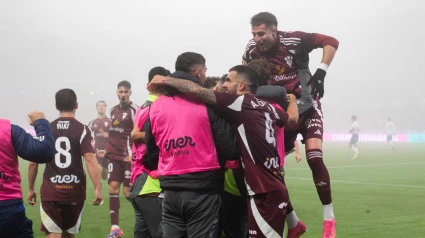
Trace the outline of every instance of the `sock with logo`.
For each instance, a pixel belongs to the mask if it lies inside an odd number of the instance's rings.
[[[114,194],[110,193],[109,195],[110,215],[111,225],[118,225],[119,223],[119,213],[120,205],[119,194]]]
[[[334,213],[333,210],[333,206],[331,202],[330,204],[326,205],[323,206],[323,216],[324,220],[331,220],[335,219]]]
[[[327,169],[323,161],[322,154],[322,150],[318,149],[312,149],[306,151],[307,161],[312,172],[314,183],[316,187],[319,197],[323,205],[327,205],[332,202],[330,182],[330,177]]]

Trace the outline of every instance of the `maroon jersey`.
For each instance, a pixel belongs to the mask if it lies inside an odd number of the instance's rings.
[[[109,118],[105,117],[101,119],[97,118],[91,121],[88,126],[90,127],[94,134],[95,146],[94,146],[96,150],[105,150],[108,139],[107,137],[104,137],[103,133],[109,133],[109,128],[111,124],[111,122]]]
[[[74,118],[65,117],[61,117],[50,123],[55,140],[55,151],[56,149],[55,159],[47,163],[43,175],[43,180],[40,193],[41,197],[41,201],[80,201],[86,199],[86,179],[82,161],[82,156],[86,153],[94,153],[92,133],[88,126],[85,126]]]
[[[252,94],[239,95],[215,92],[217,103],[217,108],[225,118],[231,122],[237,135],[237,139],[241,148],[241,157],[243,166],[245,170],[245,181],[249,196],[250,195],[285,189],[282,176],[280,172],[280,161],[276,146],[275,132],[274,129],[277,121],[281,127],[288,121],[288,113],[276,109],[268,103],[256,97]]]
[[[330,45],[337,48],[339,43],[336,39],[329,36],[313,33],[308,33],[299,31],[289,32],[284,32],[278,31],[278,39],[279,41],[275,49],[268,52],[262,52],[258,49],[254,40],[250,40],[243,55],[243,64],[247,64],[255,59],[264,58],[271,64],[271,72],[272,76],[271,80],[271,84],[278,85],[285,87],[288,93],[294,94],[297,98],[301,98],[301,86],[305,86],[305,84],[301,84],[296,62],[298,54],[309,54],[313,49],[322,48],[327,45]]]
[[[110,125],[108,141],[106,147],[106,152],[105,157],[109,159],[118,160],[124,160],[127,156],[132,155],[131,147],[132,141],[130,135],[133,128],[133,122],[135,113],[138,107],[135,103],[129,102],[131,103],[123,107],[119,104],[111,108],[110,112],[111,114],[111,125]]]

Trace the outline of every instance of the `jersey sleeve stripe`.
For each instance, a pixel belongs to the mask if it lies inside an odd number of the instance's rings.
[[[238,128],[238,132],[243,142],[244,146],[246,149],[252,160],[254,164],[256,164],[254,159],[252,155],[252,153],[248,143],[245,131],[245,129],[243,124],[241,124]]]
[[[242,106],[244,98],[244,95],[240,96],[230,105],[227,107],[235,111],[240,111],[242,110]]]
[[[85,126],[84,129],[81,135],[80,140],[80,145],[87,134],[87,130]]]

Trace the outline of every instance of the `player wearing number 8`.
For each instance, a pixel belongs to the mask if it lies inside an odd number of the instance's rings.
[[[66,234],[66,237],[73,237],[79,232],[81,225],[81,219],[85,198],[86,200],[86,179],[82,159],[84,155],[88,172],[95,188],[95,196],[94,205],[98,205],[102,201],[97,162],[94,153],[92,133],[90,129],[75,119],[75,112],[78,107],[77,98],[74,91],[70,89],[61,89],[56,94],[56,107],[60,113],[59,118],[52,122],[50,124],[55,140],[55,159],[47,163],[43,175],[43,180],[40,193],[41,199],[40,214],[41,212],[41,230],[45,232],[47,237],[61,237],[62,234]],[[29,182],[29,189],[28,200],[31,205],[35,204],[36,194],[34,190],[34,185],[37,175],[38,165],[34,163],[30,163],[28,172]]]

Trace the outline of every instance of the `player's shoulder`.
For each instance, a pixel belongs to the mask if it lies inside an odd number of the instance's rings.
[[[118,104],[110,108],[110,112],[112,113],[114,111],[121,106]]]
[[[138,105],[132,102],[131,101],[130,108],[134,113],[138,108]]]
[[[305,35],[305,32],[297,31],[278,31],[279,42],[284,45],[297,45],[301,43],[301,38],[304,33]]]

